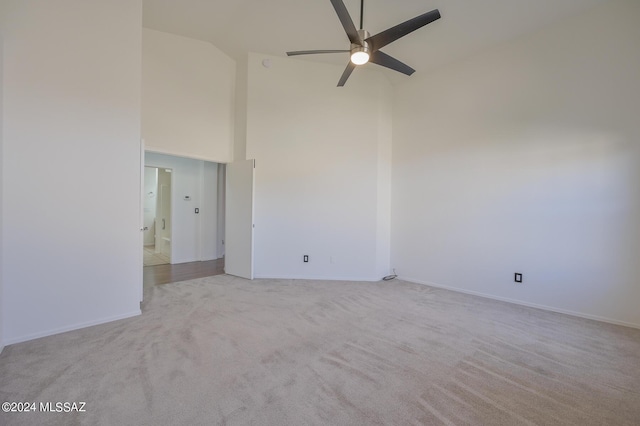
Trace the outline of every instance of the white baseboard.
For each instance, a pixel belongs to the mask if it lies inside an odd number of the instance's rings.
[[[279,276],[255,275],[253,279],[272,279],[277,280],[281,279],[302,280],[314,280],[337,281],[343,281],[366,282],[371,282],[380,281],[379,277],[371,278],[373,277],[337,277],[317,276],[309,275],[299,276],[295,275]]]
[[[460,293],[464,293],[489,299],[496,300],[539,309],[573,316],[602,322],[629,327],[633,328],[640,329],[640,324],[630,323],[613,319],[564,309],[513,299],[493,295],[440,284],[408,277],[398,276],[398,279],[404,281],[448,290]]]
[[[139,309],[129,313],[87,322],[53,329],[41,332],[31,334],[8,339],[1,343],[7,346],[13,344],[19,343],[40,338],[75,330],[119,320],[141,315],[141,310]]]

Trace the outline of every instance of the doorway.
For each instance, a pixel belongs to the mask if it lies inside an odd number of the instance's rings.
[[[141,174],[141,213],[142,229],[147,228],[142,239],[147,247],[143,271],[143,281],[145,286],[178,281],[224,273],[226,246],[225,242],[226,214],[226,168],[225,164],[149,151],[145,151]],[[162,264],[150,263],[150,255],[167,256],[170,263]],[[165,199],[168,214],[163,224],[160,208],[163,204]],[[163,173],[170,173],[166,181],[170,188],[162,188]],[[162,235],[163,225],[168,234]]]
[[[144,252],[143,261],[144,266],[151,266],[171,263],[172,214],[171,209],[171,179],[172,169],[145,166],[144,179],[144,227],[143,248]]]

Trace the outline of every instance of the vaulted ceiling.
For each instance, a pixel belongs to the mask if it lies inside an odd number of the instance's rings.
[[[413,17],[436,8],[440,10],[442,18],[381,49],[416,69],[417,73],[425,72],[463,58],[481,50],[531,32],[538,31],[558,20],[580,13],[606,0],[364,0],[364,28],[374,34]],[[208,41],[235,59],[243,58],[249,51],[284,56],[286,51],[320,49],[349,49],[349,42],[329,0],[143,0],[143,25],[148,28]],[[296,57],[301,60],[311,60],[346,65],[348,53]],[[359,21],[360,0],[343,0],[357,27]],[[395,83],[409,77],[383,69]],[[365,65],[382,69],[375,65]]]

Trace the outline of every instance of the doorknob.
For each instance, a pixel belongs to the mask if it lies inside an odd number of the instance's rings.
[[[147,231],[149,228],[145,226],[146,227],[140,228],[140,231]]]

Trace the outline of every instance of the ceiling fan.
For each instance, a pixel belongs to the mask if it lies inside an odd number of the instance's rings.
[[[347,50],[318,50],[296,51],[287,52],[288,56],[347,52],[351,54],[350,60],[338,83],[338,88],[343,86],[356,66],[365,64],[369,62],[409,75],[413,74],[416,70],[379,50],[381,48],[414,31],[440,18],[439,10],[435,9],[399,24],[373,36],[363,29],[363,12],[364,0],[361,0],[360,17],[360,29],[357,30],[342,0],[330,0],[351,43],[351,48]]]

